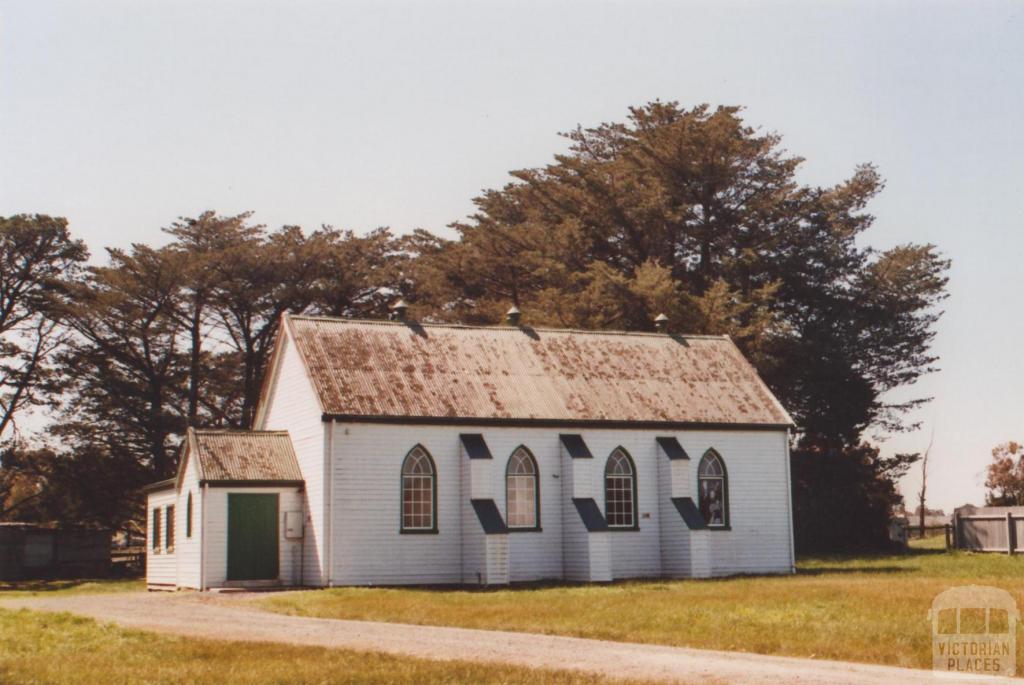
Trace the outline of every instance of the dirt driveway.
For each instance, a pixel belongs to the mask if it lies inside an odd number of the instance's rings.
[[[372,622],[295,617],[263,612],[238,599],[190,593],[125,593],[118,594],[42,597],[1,601],[0,607],[69,612],[128,627],[186,636],[213,639],[275,642],[381,652],[442,660],[449,659],[505,663],[538,668],[574,669],[614,676],[663,681],[762,685],[784,683],[807,685],[879,685],[966,682],[980,683],[1015,682],[1008,679],[951,678],[925,671],[839,662],[765,656],[522,633]]]

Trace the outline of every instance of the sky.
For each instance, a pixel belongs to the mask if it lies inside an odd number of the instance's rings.
[[[984,470],[995,444],[1024,438],[1024,365],[1021,356],[1024,268],[1024,2],[505,2],[159,2],[61,2],[0,0],[0,216],[30,211],[64,216],[100,259],[104,248],[165,241],[160,227],[210,208],[226,214],[250,210],[267,226],[328,224],[361,232],[385,225],[400,233],[420,228],[450,236],[449,224],[470,214],[475,195],[509,181],[508,170],[543,165],[565,146],[557,132],[624,118],[628,107],[655,99],[744,106],[747,123],[782,135],[784,148],[807,159],[798,173],[803,183],[827,186],[847,178],[858,163],[873,162],[887,180],[887,188],[868,208],[878,219],[864,241],[880,249],[907,242],[934,242],[951,261],[950,292],[934,345],[942,369],[899,397],[935,397],[917,416],[921,430],[884,439],[885,452],[922,452],[932,437],[928,505],[946,508],[983,499]],[[916,468],[900,486],[912,498],[921,479]]]

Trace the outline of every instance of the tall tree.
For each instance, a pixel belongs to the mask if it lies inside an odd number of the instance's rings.
[[[169,477],[175,465],[172,440],[183,431],[186,420],[187,357],[181,346],[183,326],[179,313],[188,256],[172,249],[135,245],[129,250],[109,249],[110,265],[89,268],[90,279],[74,288],[65,319],[74,332],[62,361],[65,376],[73,380],[64,419],[54,430],[87,445],[105,445],[110,454],[126,452],[146,467],[154,479]]]
[[[932,448],[934,440],[934,430],[932,433],[928,445],[920,460],[921,468],[921,484],[918,493],[919,525],[920,536],[923,540],[925,533],[926,518],[928,511],[926,506],[928,471],[930,452]]]
[[[986,503],[995,506],[1018,506],[1024,504],[1024,445],[1015,441],[1010,441],[993,447],[991,454],[992,459],[987,468],[985,487],[989,490],[986,494]]]
[[[529,323],[649,331],[658,312],[669,313],[674,331],[732,335],[791,412],[800,428],[796,449],[846,460],[849,474],[862,474],[861,488],[878,496],[858,498],[873,511],[861,517],[884,521],[893,502],[892,470],[860,442],[866,429],[908,430],[907,411],[928,398],[895,404],[886,401],[890,391],[908,386],[935,367],[930,349],[949,264],[932,245],[905,245],[881,252],[863,244],[863,235],[875,219],[864,209],[884,186],[874,166],[859,166],[846,181],[824,188],[801,185],[795,178],[801,159],[783,151],[780,137],[746,125],[737,107],[683,109],[675,103],[656,102],[630,110],[628,121],[569,132],[569,150],[546,167],[513,172],[514,182],[477,198],[477,211],[468,221],[454,225],[461,238],[424,253],[414,304],[434,317],[495,324],[509,304],[518,303]],[[800,496],[828,498],[825,488],[806,487]],[[884,540],[885,526],[874,525],[871,534]],[[817,532],[799,537],[812,546]]]
[[[285,312],[300,312],[309,307],[321,257],[299,227],[289,226],[259,240],[241,242],[226,251],[223,257],[221,276],[212,305],[234,360],[234,379],[237,404],[231,411],[234,424],[246,427],[251,425],[263,375],[275,340],[280,317]]]
[[[44,451],[30,445],[18,429],[18,417],[32,408],[54,406],[63,386],[62,377],[54,371],[54,358],[64,345],[65,332],[61,325],[61,302],[69,285],[78,279],[88,253],[83,243],[72,238],[65,219],[39,215],[18,215],[0,219],[0,519],[33,515],[39,512],[37,505],[48,488],[47,475],[52,462]]]
[[[191,426],[199,426],[200,402],[204,387],[204,345],[210,336],[214,335],[211,308],[218,290],[231,271],[230,259],[241,249],[259,244],[262,238],[262,227],[247,224],[252,213],[226,217],[217,215],[214,211],[207,211],[194,218],[182,218],[164,231],[175,238],[172,248],[184,257],[183,289],[176,312],[186,333],[189,359],[187,422]]]
[[[77,279],[88,253],[83,243],[72,238],[65,219],[39,215],[18,215],[0,219],[0,445],[13,437],[18,414],[34,406],[50,404],[59,392],[59,385],[52,371],[53,355],[64,343],[64,333],[60,326],[59,303],[68,284]]]

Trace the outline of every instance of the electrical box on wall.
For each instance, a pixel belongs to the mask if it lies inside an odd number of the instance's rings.
[[[297,539],[303,537],[303,517],[301,511],[287,511],[285,514],[285,539]]]

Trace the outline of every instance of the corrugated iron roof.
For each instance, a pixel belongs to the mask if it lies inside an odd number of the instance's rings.
[[[195,458],[199,470],[200,480],[209,482],[228,481],[244,482],[251,481],[299,482],[303,480],[288,432],[284,431],[245,431],[201,430],[189,429],[186,446],[187,452],[186,458]]]
[[[291,315],[286,322],[318,396],[324,414],[343,417],[496,420],[543,420],[555,422],[615,422],[788,425],[793,421],[728,337],[584,331],[519,327],[478,327],[408,322],[363,321]]]

